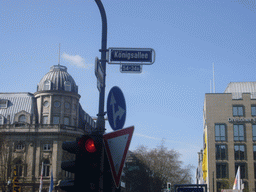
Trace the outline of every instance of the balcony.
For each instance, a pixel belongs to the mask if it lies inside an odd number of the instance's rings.
[[[73,126],[69,126],[62,124],[55,125],[53,124],[48,124],[36,125],[24,123],[14,123],[16,124],[8,125],[0,125],[0,133],[59,133],[80,134],[84,134],[85,130],[83,130],[77,127]]]

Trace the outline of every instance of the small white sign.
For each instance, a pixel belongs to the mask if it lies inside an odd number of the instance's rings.
[[[123,73],[141,73],[142,71],[142,65],[136,64],[124,64],[120,65],[120,72]]]

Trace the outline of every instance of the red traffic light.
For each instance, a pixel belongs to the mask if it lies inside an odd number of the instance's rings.
[[[96,152],[96,149],[94,140],[91,138],[90,138],[86,140],[85,144],[85,148],[88,152],[92,153]]]
[[[80,148],[81,149],[85,150],[90,153],[93,153],[97,151],[95,144],[95,142],[92,138],[88,137],[81,137],[83,138],[79,139],[78,144]]]

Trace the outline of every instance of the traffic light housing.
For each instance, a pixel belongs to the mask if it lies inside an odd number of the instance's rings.
[[[171,190],[171,183],[169,182],[167,182],[167,188],[170,192]]]
[[[62,145],[62,149],[72,154],[77,154],[78,152],[78,142],[79,138],[75,138],[77,139],[74,141],[63,142]],[[75,189],[74,180],[66,179],[67,180],[62,180],[59,185],[62,190],[67,191],[74,191]],[[73,173],[75,173],[75,160],[70,160],[66,161],[62,161],[61,164],[61,168],[66,171]]]
[[[99,183],[101,172],[100,170],[101,164],[102,153],[103,141],[102,135],[94,134],[96,135],[85,135],[79,139],[78,144],[79,148],[79,152],[77,153],[76,160],[76,170],[77,168],[75,175],[75,185],[78,189],[82,189],[85,191],[98,191],[99,189]]]
[[[102,135],[96,134],[91,135],[84,135],[76,139],[76,141],[63,142],[62,146],[63,150],[65,150],[70,153],[76,154],[75,161],[62,161],[61,168],[64,170],[75,174],[75,180],[65,180],[61,181],[60,186],[61,189],[67,191],[72,191],[76,190],[83,191],[98,191],[99,186],[99,182],[101,162],[102,149],[103,145],[103,140]]]

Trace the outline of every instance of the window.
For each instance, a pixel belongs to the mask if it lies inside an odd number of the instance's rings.
[[[244,113],[243,106],[233,106],[233,116],[244,116]]]
[[[238,168],[240,165],[240,173],[241,179],[247,179],[247,164],[245,163],[235,163],[235,173],[237,173]]]
[[[252,131],[253,141],[256,141],[256,125],[252,125]]]
[[[59,101],[55,101],[54,103],[54,107],[57,107],[55,108],[60,107],[60,102]]]
[[[53,124],[59,124],[59,116],[54,116],[53,119]]]
[[[69,125],[69,118],[68,117],[64,117],[64,125]]]
[[[243,180],[242,181],[244,185],[244,189],[241,191],[245,192],[249,192],[248,183],[247,181]],[[255,191],[255,190],[254,189],[254,191]]]
[[[65,177],[68,178],[73,178],[73,173],[66,171],[65,172]]]
[[[234,124],[234,141],[245,141],[244,126],[243,124]]]
[[[256,116],[256,105],[252,105],[251,108],[251,116]]]
[[[235,160],[245,160],[246,158],[246,152],[245,145],[235,145],[234,148]]]
[[[7,108],[8,104],[8,100],[3,100],[5,99],[1,100],[0,101],[0,109],[2,109]]]
[[[228,178],[228,164],[226,163],[217,163],[216,166],[216,178]]]
[[[70,104],[66,102],[65,104],[65,108],[68,109],[70,108]]]
[[[17,160],[15,164],[16,171],[16,175],[18,176],[22,176],[23,167],[22,162],[19,158],[18,162]]]
[[[256,163],[254,163],[254,177],[256,180]]]
[[[77,119],[73,118],[73,126],[76,126],[76,120]]]
[[[18,143],[17,145],[16,143],[15,149],[18,150],[23,150],[25,147],[26,146],[22,143]]]
[[[26,122],[26,116],[24,115],[20,115],[18,121],[21,122]]]
[[[48,124],[48,116],[43,116],[43,124]]]
[[[43,165],[43,176],[45,177],[50,176],[50,164],[49,160],[45,159],[47,160],[44,160]]]
[[[217,192],[220,192],[224,189],[229,189],[229,183],[227,182],[221,181],[217,181]]]
[[[51,81],[50,80],[46,80],[44,83],[44,89],[42,90],[50,90],[51,88]]]
[[[256,160],[256,145],[253,145],[253,152],[254,160]]]
[[[4,117],[0,115],[0,125],[3,125],[4,123]]]
[[[65,91],[71,91],[71,83],[69,81],[65,81],[64,83]]]
[[[73,110],[76,111],[77,107],[75,103],[73,106]]]
[[[43,149],[45,151],[50,151],[51,149],[51,144],[44,144]]]
[[[226,128],[225,124],[216,124],[215,127],[215,140],[218,141],[226,141]]]
[[[227,156],[228,158],[227,153],[227,145],[217,144],[216,145],[216,160],[227,160]]]

